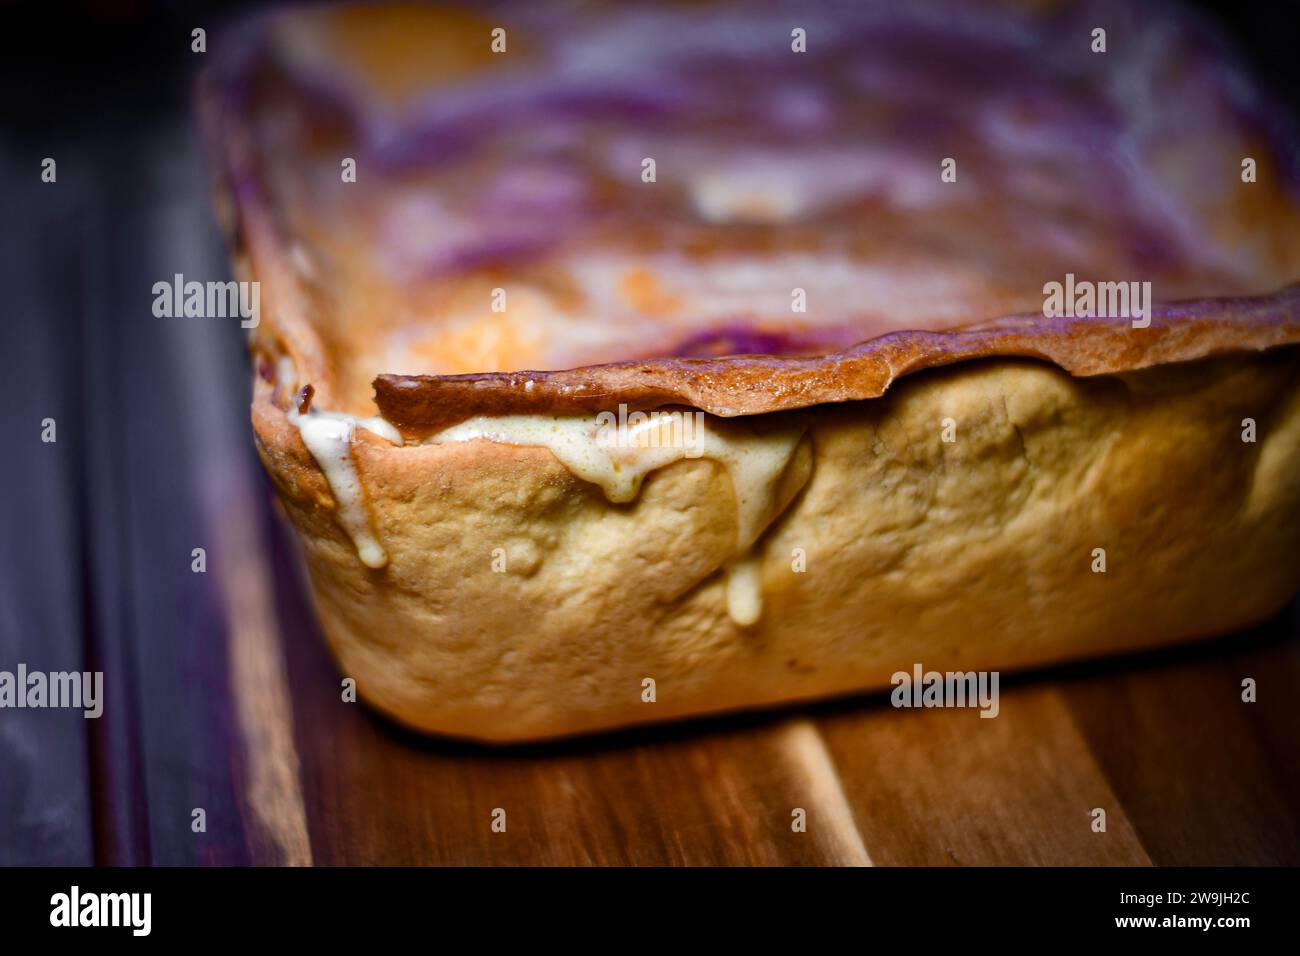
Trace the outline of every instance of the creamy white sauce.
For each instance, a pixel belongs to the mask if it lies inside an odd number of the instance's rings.
[[[760,619],[762,603],[758,563],[752,552],[755,541],[775,515],[777,484],[803,434],[801,425],[758,432],[745,423],[701,414],[693,428],[676,431],[690,440],[664,441],[671,431],[663,422],[630,427],[613,442],[594,416],[544,416],[540,415],[484,416],[472,418],[430,437],[426,442],[436,444],[484,439],[501,443],[547,447],[575,476],[599,486],[613,503],[634,500],[647,473],[684,458],[707,457],[725,466],[731,479],[737,506],[737,529],[734,553],[724,566],[728,612],[737,625],[748,626]]]
[[[355,429],[362,428],[396,445],[403,443],[400,432],[381,417],[359,418],[346,414],[312,409],[303,415],[292,408],[288,413],[289,419],[298,429],[306,446],[320,467],[329,485],[337,506],[338,519],[353,541],[360,559],[369,568],[383,568],[389,559],[386,552],[373,533],[364,494],[352,456],[352,446]]]
[[[707,457],[725,466],[731,480],[738,510],[735,550],[723,567],[728,614],[738,626],[752,626],[762,616],[760,565],[752,546],[774,517],[777,484],[802,436],[802,426],[757,431],[745,423],[694,412],[680,412],[684,419],[652,418],[616,429],[602,428],[597,416],[481,416],[464,421],[425,440],[433,444],[484,439],[509,444],[547,447],[575,476],[599,486],[610,501],[622,503],[634,500],[647,473],[685,458]],[[398,430],[380,416],[365,418],[312,408],[304,415],[292,407],[287,413],[328,482],[336,503],[338,520],[353,541],[359,558],[366,566],[377,569],[386,566],[389,557],[373,532],[363,489],[352,456],[355,429],[363,428],[399,447],[404,442]],[[280,360],[280,381],[293,382],[295,377],[291,362]]]
[[[729,615],[739,626],[750,626],[756,623],[761,616],[762,606],[762,594],[759,562],[752,552],[731,561],[725,566],[726,580],[726,596]]]

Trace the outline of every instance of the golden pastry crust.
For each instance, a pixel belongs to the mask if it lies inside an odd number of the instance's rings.
[[[1155,646],[1244,627],[1273,613],[1295,592],[1300,536],[1300,350],[1295,347],[1082,379],[1033,361],[1002,359],[924,372],[901,381],[881,399],[786,413],[807,418],[806,462],[790,466],[789,486],[808,478],[758,544],[765,609],[758,624],[742,629],[728,618],[720,568],[728,555],[737,516],[729,481],[710,460],[680,462],[651,473],[635,503],[612,506],[595,486],[574,478],[546,449],[481,441],[399,448],[360,432],[355,457],[390,564],[367,570],[334,519],[332,498],[321,473],[264,385],[253,408],[259,450],[301,539],[324,631],[343,669],[368,702],[418,729],[494,742],[522,741],[883,687],[899,669],[1008,669]],[[1257,422],[1258,442],[1242,441],[1245,418]],[[1096,547],[1106,549],[1106,573],[1092,571]],[[640,699],[647,676],[657,683],[654,703]],[[956,422],[956,442],[941,440],[945,418]],[[492,569],[495,548],[505,551],[506,572]],[[798,548],[805,554],[805,571],[792,571]]]
[[[693,8],[537,8],[506,4],[492,16],[363,7],[275,14],[249,28],[250,43],[224,43],[201,90],[202,115],[239,276],[262,283],[252,415],[258,450],[300,539],[325,637],[364,700],[416,729],[494,742],[531,740],[885,687],[896,670],[1008,669],[1165,644],[1245,627],[1277,610],[1300,579],[1300,195],[1256,103],[1189,24],[1152,15],[1102,59],[1077,42],[1091,11],[985,10],[983,25],[906,4],[827,10],[808,59],[788,58],[788,13],[779,5],[723,5],[695,24]],[[651,470],[633,499],[618,504],[544,444],[474,439],[433,443],[448,425],[522,414],[589,415],[682,406],[792,437],[755,516],[722,457],[685,458]],[[1064,320],[1030,315],[1067,271],[1096,282],[1151,280],[1149,328],[1121,318]],[[730,585],[755,574],[763,606],[754,623],[740,625]],[[509,13],[511,55],[489,54],[486,36]],[[759,535],[741,577],[735,567],[748,520]],[[913,67],[951,52],[937,86]],[[663,161],[653,186],[637,175],[651,147]],[[348,418],[381,414],[331,451]],[[939,160],[959,154],[961,179],[940,180]],[[309,384],[316,417],[296,411],[295,390]],[[1258,181],[1238,177],[1243,155],[1258,159]],[[509,311],[490,311],[489,296],[508,285]],[[815,305],[796,316],[790,295],[801,290]],[[340,179],[340,156],[357,162],[357,179]],[[359,559],[358,520],[374,542]]]

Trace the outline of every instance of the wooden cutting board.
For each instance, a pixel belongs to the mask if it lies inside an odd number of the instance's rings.
[[[318,635],[289,538],[254,455],[247,420],[248,382],[241,330],[232,320],[154,318],[149,289],[176,273],[219,278],[228,272],[186,126],[144,129],[128,157],[106,149],[61,161],[59,189],[48,190],[4,155],[4,176],[19,185],[13,217],[32,226],[1,239],[12,312],[3,344],[17,400],[5,409],[9,456],[0,547],[0,669],[21,660],[34,669],[97,669],[106,672],[106,711],[98,722],[68,712],[0,711],[0,863],[577,864],[1300,864],[1300,627],[1294,610],[1253,632],[1158,654],[1005,679],[998,719],[981,721],[973,711],[895,711],[881,694],[805,708],[633,731],[554,745],[491,750],[412,735],[340,696],[340,679]],[[38,441],[43,418],[57,418],[58,443]],[[1258,703],[1241,703],[1242,678],[1258,681]],[[205,549],[206,572],[192,571],[193,549]],[[1093,832],[1095,808],[1106,810],[1106,832]],[[506,832],[491,828],[496,809],[506,812]],[[792,829],[795,811],[804,810],[806,832]],[[130,164],[151,156],[146,177]]]

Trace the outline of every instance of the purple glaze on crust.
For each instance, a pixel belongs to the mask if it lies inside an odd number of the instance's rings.
[[[827,349],[853,341],[856,337],[852,329],[824,328],[779,330],[761,329],[740,321],[694,334],[669,351],[668,356],[684,358],[715,358],[746,355],[791,355],[824,353]]]

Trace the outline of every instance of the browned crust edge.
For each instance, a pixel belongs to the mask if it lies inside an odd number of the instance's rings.
[[[944,332],[906,331],[887,334],[838,353],[810,357],[736,356],[717,358],[672,358],[611,364],[567,370],[431,376],[379,375],[374,381],[375,399],[381,415],[408,435],[425,435],[472,416],[535,413],[563,414],[612,410],[621,402],[634,410],[681,404],[726,417],[761,414],[811,406],[880,397],[899,377],[928,368],[991,357],[1026,357],[1050,361],[1074,376],[1110,374],[1226,353],[1255,351],[1300,342],[1300,283],[1269,295],[1234,299],[1204,299],[1155,307],[1148,328],[1134,328],[1130,319],[1012,316]]]

